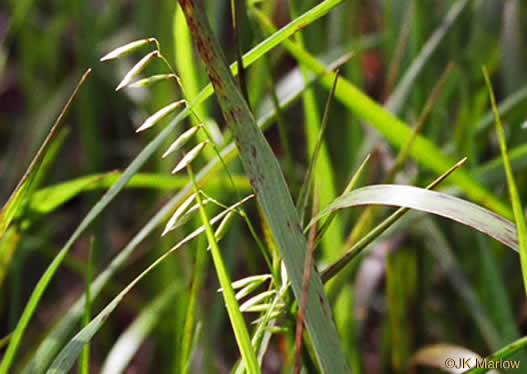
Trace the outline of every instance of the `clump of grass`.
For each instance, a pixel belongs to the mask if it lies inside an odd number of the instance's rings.
[[[521,44],[520,2],[511,1],[502,10],[508,21],[500,41],[489,36],[480,26],[495,27],[483,4],[460,0],[439,6],[436,18],[428,15],[426,4],[327,0],[318,3],[293,0],[283,9],[270,2],[209,2],[205,11],[196,0],[181,0],[176,4],[140,5],[136,15],[143,27],[133,36],[123,27],[119,1],[102,6],[106,16],[96,17],[88,6],[73,4],[83,45],[68,53],[81,63],[94,62],[103,51],[94,42],[116,47],[93,66],[95,73],[78,98],[79,109],[68,117],[83,146],[71,151],[67,130],[60,129],[75,92],[0,214],[0,283],[7,308],[0,373],[68,373],[79,359],[79,372],[85,373],[103,363],[103,372],[121,373],[134,364],[142,371],[217,372],[220,366],[234,373],[274,371],[268,365],[278,363],[278,372],[370,373],[371,356],[385,369],[400,373],[423,365],[443,369],[446,356],[487,358],[491,362],[523,353],[522,324],[514,312],[523,309],[525,290],[517,286],[524,270],[525,222],[521,203],[526,155],[524,141],[524,83],[512,84],[512,70],[522,77],[521,60],[513,49]],[[55,23],[55,33],[36,33],[45,10],[39,5],[11,4],[14,16],[0,50],[0,73],[14,74],[2,64],[20,64],[24,76],[15,84],[30,98],[33,86],[59,92],[35,117],[48,118],[67,97],[46,74],[48,66],[60,65],[56,45],[65,21]],[[62,312],[52,313],[57,323],[41,337],[33,333],[42,319],[33,318],[71,296],[77,300]],[[85,292],[58,296],[49,286],[55,277],[58,285],[77,277]],[[79,149],[89,156],[90,168],[74,174],[66,172],[71,159],[79,159]],[[88,232],[94,239],[88,259],[78,258]],[[37,145],[41,141],[35,124],[21,137]],[[81,222],[64,244],[55,240],[76,221]],[[42,277],[35,285],[22,278],[28,267]],[[34,265],[36,254],[53,258],[47,269]],[[489,78],[507,80],[497,91],[497,103]],[[500,197],[506,179],[513,209]],[[227,39],[231,29],[234,41],[221,48],[215,34]],[[495,120],[502,160],[489,127]],[[520,252],[520,266],[516,266],[516,253],[499,251],[502,245]],[[111,170],[129,157],[132,161],[124,171]],[[469,333],[451,327],[471,320]],[[483,81],[477,64],[488,63]],[[501,64],[499,49],[513,60]],[[131,237],[120,249],[113,247],[125,237]],[[204,100],[214,94],[218,107]],[[361,23],[347,21],[361,13]],[[109,146],[98,149],[94,138]],[[40,106],[36,97],[27,109]],[[134,316],[127,329],[121,322]],[[98,201],[92,194],[106,190]],[[66,7],[59,19],[68,20]],[[38,70],[42,81],[31,79]],[[319,112],[328,95],[324,113]]]

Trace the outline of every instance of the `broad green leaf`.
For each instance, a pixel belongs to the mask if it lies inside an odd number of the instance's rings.
[[[357,189],[341,196],[322,210],[319,214],[312,219],[309,226],[329,214],[338,210],[349,207],[367,205],[385,205],[409,208],[438,215],[469,226],[499,241],[510,248],[518,251],[516,228],[512,222],[482,207],[462,199],[446,194],[411,186],[397,185],[374,185]]]
[[[277,160],[257,124],[231,73],[203,12],[192,0],[179,0],[199,53],[204,63],[226,121],[232,132],[237,145],[244,168],[248,175],[260,205],[285,263],[297,302],[303,298],[303,265],[307,246],[293,202]],[[349,370],[332,317],[331,310],[318,273],[313,272],[307,297],[307,306],[305,320],[307,330],[311,338],[316,355],[323,372],[332,373],[347,373]]]

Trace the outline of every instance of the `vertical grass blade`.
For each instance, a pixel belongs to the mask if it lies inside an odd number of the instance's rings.
[[[220,284],[223,290],[222,292],[227,310],[236,339],[239,348],[248,370],[249,374],[257,374],[261,372],[256,356],[255,352],[252,346],[248,331],[233,290],[232,286],[232,282],[224,262],[213,230],[210,223],[198,189],[194,181],[194,187],[196,195],[196,199],[199,205],[199,212],[204,225],[207,238],[210,248],[215,267]],[[193,180],[192,172],[189,166],[188,170]]]
[[[179,0],[199,53],[204,63],[226,121],[230,127],[237,145],[243,165],[249,176],[264,215],[267,220],[284,261],[297,300],[302,300],[303,266],[307,244],[302,232],[297,214],[279,165],[236,84],[202,10],[192,0]],[[323,371],[327,373],[348,373],[349,369],[336,331],[328,301],[318,274],[313,272],[308,295],[308,304],[306,312],[306,327],[311,337],[316,354]]]
[[[522,205],[516,183],[513,175],[506,144],[505,136],[496,104],[494,94],[487,69],[483,67],[483,73],[488,89],[492,107],[495,117],[497,134],[499,139],[501,152],[505,169],[507,181],[510,197],[512,204],[517,231],[521,266],[525,290],[527,294],[527,227]]]

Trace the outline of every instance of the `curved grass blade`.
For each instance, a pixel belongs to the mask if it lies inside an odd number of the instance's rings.
[[[17,187],[0,213],[0,239],[1,239],[14,216],[27,197],[27,193],[31,190],[31,185],[33,180],[36,176],[44,158],[47,149],[54,138],[65,116],[83,83],[90,73],[92,69],[88,69],[81,78],[77,86],[63,109],[31,164]],[[46,278],[44,287],[39,288],[39,284],[32,293],[39,296],[35,298],[31,297],[28,306],[31,312],[22,314],[17,326],[13,332],[7,349],[0,365],[0,374],[7,374],[15,355],[19,343],[25,328],[34,309],[35,309],[49,279]]]
[[[233,77],[225,62],[225,58],[214,37],[204,14],[195,1],[189,0],[179,0],[198,50],[213,86],[225,119],[231,130],[237,145],[244,168],[250,177],[253,188],[285,263],[295,296],[298,301],[302,299],[303,277],[303,266],[307,244],[302,232],[294,205],[277,160],[256,122],[235,82]],[[340,343],[327,298],[318,274],[313,272],[309,288],[305,322],[317,356],[323,371],[329,373],[348,373],[349,369]]]
[[[499,241],[510,248],[518,251],[518,244],[515,224],[506,219],[480,206],[453,196],[412,186],[396,185],[374,185],[361,188],[341,196],[325,208],[317,216],[313,218],[308,227],[328,214],[347,207],[367,205],[383,205],[403,207],[430,213],[444,217],[471,227]]]
[[[200,93],[173,121],[154,138],[132,162],[125,171],[115,182],[111,181],[111,187],[96,205],[91,209],[64,246],[59,253],[57,259],[50,265],[36,287],[42,286],[41,292],[32,296],[25,309],[17,329],[25,329],[47,284],[73,244],[100,213],[127,184],[136,177],[138,171],[148,159],[164,142],[167,137],[171,135],[178,124],[190,114],[190,110],[210,96],[213,91],[210,83]],[[71,333],[83,310],[83,299],[81,298],[73,305],[68,313],[52,331],[49,337],[44,340],[33,357],[24,370],[24,374],[35,373],[43,373]],[[112,262],[97,278],[93,284],[92,294],[97,295],[119,267],[123,264],[133,251],[159,224],[178,204],[191,193],[191,187],[188,185],[172,199],[141,229]],[[244,63],[249,65],[290,36],[299,28],[303,27],[324,15],[343,0],[326,0],[263,41],[244,56]],[[203,183],[210,175],[218,172],[221,168],[220,160],[215,157],[195,178]],[[232,160],[238,152],[232,142],[221,153],[225,161]],[[307,84],[286,95],[284,101],[287,105],[297,98]],[[270,124],[274,115],[269,112],[265,112],[258,126],[265,127]],[[236,72],[236,64],[232,64],[231,71]]]
[[[523,349],[527,346],[527,335],[511,343],[487,357],[484,360],[488,362],[497,362],[506,358]],[[484,367],[480,367],[478,368],[474,368],[466,372],[466,374],[477,374],[485,372],[488,370]],[[512,360],[511,364],[515,362]]]

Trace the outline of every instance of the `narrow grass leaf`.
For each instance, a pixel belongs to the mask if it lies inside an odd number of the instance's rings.
[[[0,212],[0,240],[15,216],[19,213],[21,208],[28,198],[32,188],[33,182],[36,177],[49,149],[57,135],[65,117],[85,80],[91,72],[91,69],[88,69],[81,78],[74,91],[71,95],[55,122],[31,163],[15,189],[3,207]]]
[[[185,155],[172,171],[172,174],[175,174],[181,170],[187,167],[199,154],[208,143],[208,141],[204,141],[193,148],[186,154]]]
[[[525,290],[527,294],[527,227],[524,213],[521,201],[515,180],[513,174],[509,157],[504,133],[499,114],[496,105],[494,94],[487,69],[483,67],[483,74],[487,85],[496,122],[496,129],[498,136],[503,162],[505,168],[510,197],[512,204],[517,230],[519,246],[520,259]]]
[[[103,62],[119,58],[124,56],[135,51],[140,48],[150,43],[157,43],[156,38],[146,38],[148,39],[143,39],[131,42],[117,48],[111,51],[99,59]]]
[[[162,158],[166,158],[169,154],[178,150],[190,140],[190,138],[204,125],[196,125],[191,128],[183,133],[171,144],[167,150],[162,156]]]
[[[186,313],[179,352],[179,362],[180,372],[184,373],[188,372],[188,368],[192,361],[192,357],[190,352],[193,338],[193,333],[195,329],[195,320],[199,317],[196,308],[199,299],[199,295],[203,286],[204,280],[206,276],[206,269],[208,258],[204,245],[200,242],[196,247],[193,263],[192,276],[192,281],[190,293],[186,303]],[[197,191],[195,195],[200,194]]]
[[[350,192],[355,186],[366,165],[369,160],[371,155],[369,153],[362,162],[357,170],[344,190],[343,194]],[[332,211],[322,225],[317,234],[315,241],[315,247],[322,236],[324,235],[327,229],[332,222],[335,217],[337,213]]]
[[[319,136],[313,151],[311,160],[300,191],[297,203],[297,210],[299,213],[302,226],[304,222],[305,212],[309,198],[313,180],[314,172],[321,149],[329,117],[329,112],[334,95],[336,86],[338,81],[339,73],[336,72],[334,83],[327,100],[323,119],[320,127]],[[325,177],[333,177],[332,172],[330,176]]]
[[[518,352],[526,347],[527,347],[527,335],[511,343],[487,357],[484,360],[488,363],[492,362],[498,364],[503,360]],[[477,374],[487,372],[487,370],[483,364],[479,367],[475,367],[468,371],[466,371],[466,374]],[[511,361],[511,365],[515,365],[517,370],[521,364],[519,361]],[[491,367],[489,363],[486,367]],[[511,370],[513,367],[511,366]]]
[[[369,232],[348,250],[346,252],[340,259],[322,271],[321,277],[325,283],[327,281],[337,274],[359,254],[372,242],[388,229],[392,225],[400,219],[410,208],[403,207],[398,209]],[[435,188],[466,162],[467,158],[465,157],[437,178],[425,188],[430,190]],[[330,292],[334,291],[339,289],[339,284],[333,283]]]
[[[167,105],[150,116],[146,119],[143,123],[136,131],[138,133],[143,131],[153,126],[163,119],[178,108],[187,103],[185,100],[179,100]]]
[[[155,50],[146,55],[130,69],[123,79],[118,85],[114,91],[118,91],[127,86],[137,75],[141,73],[146,66],[155,58],[160,56],[159,51]]]
[[[257,374],[261,372],[255,352],[252,346],[245,322],[241,313],[239,305],[236,299],[229,274],[222,257],[222,255],[203,204],[201,198],[198,188],[193,178],[190,166],[188,170],[193,182],[201,218],[203,222],[208,242],[211,248],[211,252],[218,279],[221,286],[226,308],[237,343],[239,349],[250,374]],[[182,5],[184,12],[186,8]]]
[[[502,217],[482,207],[462,199],[443,193],[432,191],[417,187],[400,185],[372,185],[355,190],[341,196],[325,208],[317,216],[313,218],[308,227],[330,213],[348,207],[366,205],[383,205],[403,207],[430,213],[444,217],[471,227],[499,241],[514,250],[518,251],[518,242],[516,236],[516,229],[513,223]]]
[[[93,256],[94,240],[93,236],[90,240],[89,254],[88,259],[88,266],[87,271],[85,276],[86,292],[86,299],[84,307],[83,322],[83,327],[85,327],[89,322],[91,318],[92,304],[93,301],[91,297],[91,286],[93,274]],[[90,344],[86,344],[83,349],[81,355],[79,366],[79,374],[89,374],[90,352]]]

